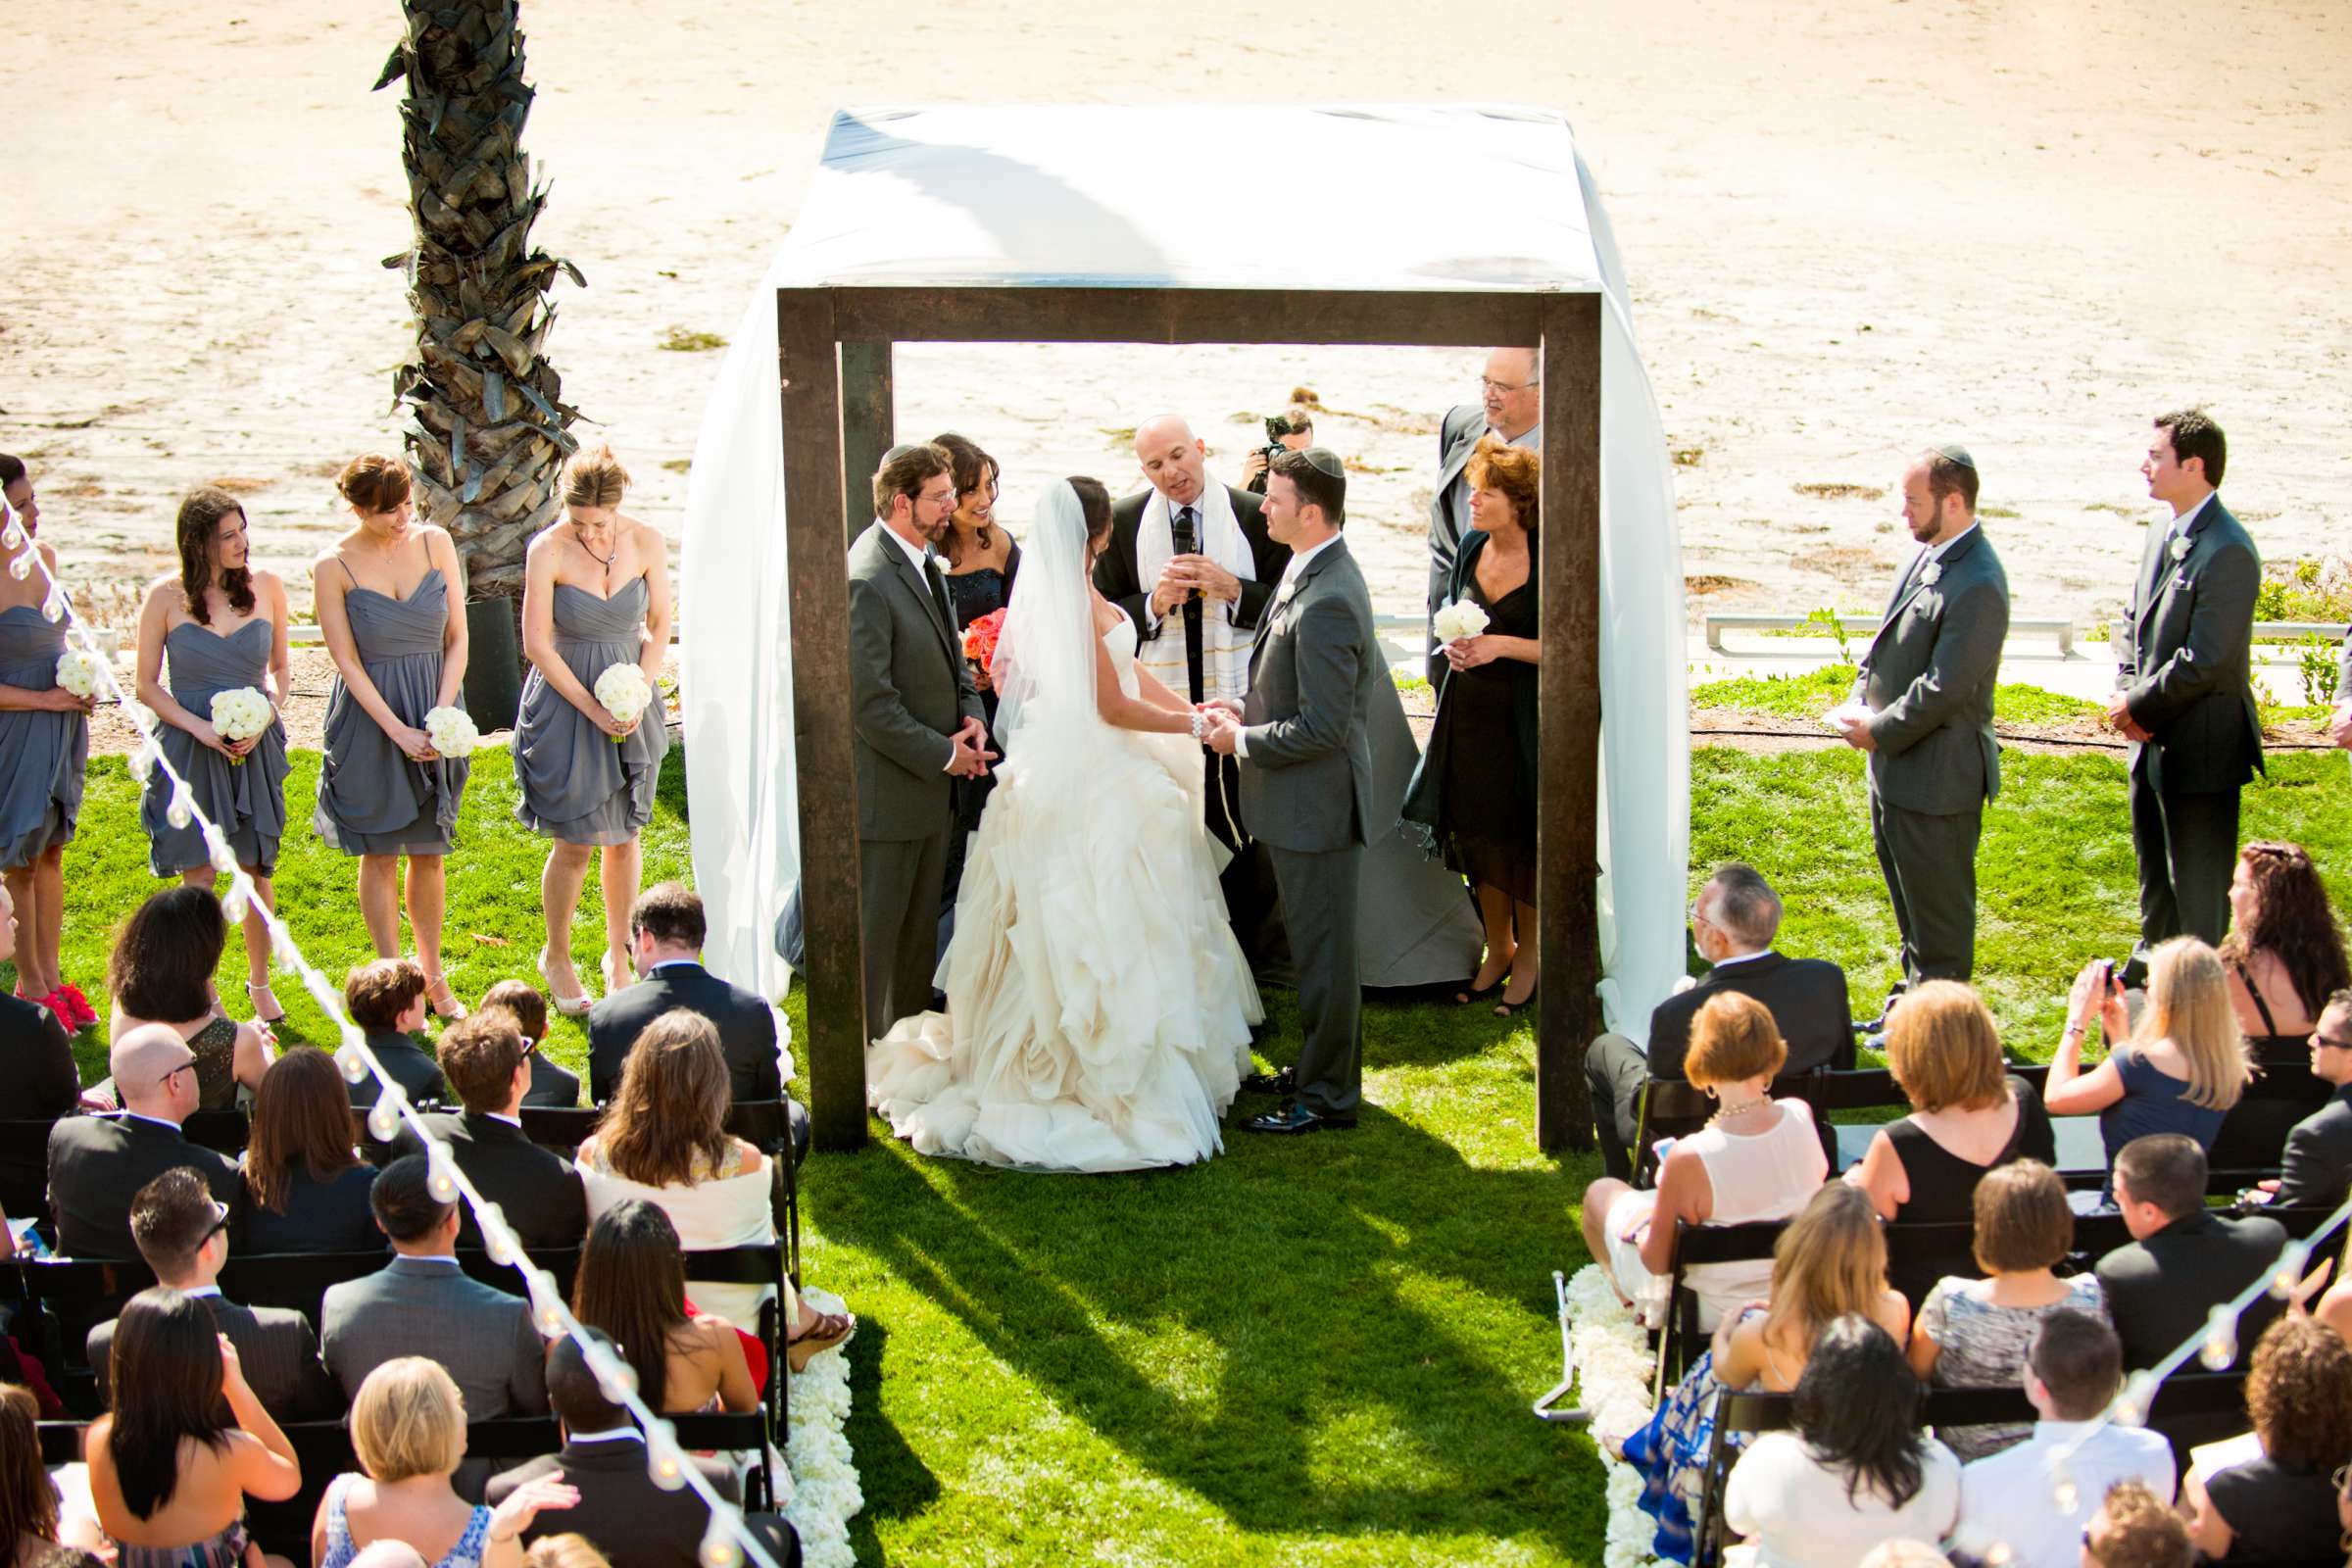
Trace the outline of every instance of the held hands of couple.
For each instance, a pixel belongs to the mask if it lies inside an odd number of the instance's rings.
[[[1163,567],[1151,599],[1152,611],[1163,617],[1197,591],[1202,598],[1230,604],[1238,601],[1241,590],[1240,579],[1205,556],[1190,554],[1173,556]]]
[[[1240,728],[1240,709],[1228,699],[1216,699],[1197,705],[1196,710],[1205,722],[1200,742],[1209,750],[1221,756],[1235,756]]]

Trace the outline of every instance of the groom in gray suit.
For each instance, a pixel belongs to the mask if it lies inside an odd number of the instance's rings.
[[[1994,687],[2010,613],[2005,570],[1976,520],[1979,472],[1966,450],[1947,444],[1923,453],[1908,467],[1902,481],[1906,526],[1921,547],[1897,584],[1838,722],[1847,743],[1867,753],[1872,833],[1900,932],[1902,974],[1897,991],[1927,979],[1969,980],[1973,970],[1975,862],[1984,803],[1999,791],[1999,763],[1992,724]]]
[[[1248,698],[1239,712],[1216,708],[1207,739],[1212,751],[1239,758],[1242,812],[1253,836],[1268,848],[1286,915],[1305,1036],[1291,1078],[1296,1097],[1281,1109],[1247,1121],[1249,1130],[1287,1134],[1355,1126],[1360,1099],[1362,1026],[1357,939],[1357,897],[1362,858],[1372,823],[1372,771],[1368,736],[1373,702],[1390,676],[1374,635],[1373,611],[1364,580],[1342,536],[1346,483],[1340,459],[1320,447],[1279,455],[1271,464],[1263,510],[1268,533],[1293,553],[1253,642]]]
[[[937,956],[937,929],[953,812],[953,780],[986,773],[989,757],[981,704],[966,667],[939,563],[929,550],[946,534],[956,501],[950,457],[934,444],[895,446],[872,480],[876,519],[852,546],[848,557],[850,637],[860,865],[860,923],[866,1030],[875,1037],[929,1004]]]

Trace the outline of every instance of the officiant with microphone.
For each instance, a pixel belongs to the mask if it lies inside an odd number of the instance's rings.
[[[1179,415],[1162,415],[1138,427],[1134,450],[1149,487],[1114,503],[1110,539],[1094,568],[1097,589],[1130,617],[1138,633],[1137,664],[1194,704],[1223,700],[1239,705],[1247,695],[1251,642],[1292,552],[1268,534],[1259,496],[1215,481],[1205,473],[1205,445]],[[1239,778],[1234,759],[1205,756],[1205,826],[1235,857],[1221,876],[1233,929],[1253,960],[1260,956],[1274,901],[1269,867],[1250,852],[1239,806]]]

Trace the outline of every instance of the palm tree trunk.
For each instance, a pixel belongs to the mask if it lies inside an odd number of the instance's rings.
[[[470,598],[520,596],[527,541],[561,512],[560,466],[578,443],[566,432],[579,413],[561,401],[561,379],[542,352],[556,314],[549,296],[559,270],[584,287],[578,269],[532,247],[530,233],[548,187],[533,184],[520,141],[535,90],[525,81],[517,0],[401,0],[408,31],[375,84],[379,89],[405,76],[403,151],[415,226],[414,247],[384,264],[405,270],[416,324],[416,347],[394,377],[395,404],[407,404],[413,420],[405,432],[423,515],[450,528],[467,572]]]

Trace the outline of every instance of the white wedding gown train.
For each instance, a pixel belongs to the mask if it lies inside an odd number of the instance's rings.
[[[867,1051],[868,1102],[918,1152],[1009,1166],[1080,1172],[1118,1171],[1196,1162],[1221,1150],[1220,1120],[1250,1068],[1250,1026],[1264,1016],[1250,972],[1226,918],[1211,844],[1202,826],[1200,747],[1189,738],[1096,726],[1083,749],[1049,731],[1032,732],[1011,748],[968,850],[952,939],[938,972],[950,1011],[902,1019]],[[1104,638],[1123,691],[1136,694],[1135,628],[1123,618]]]

